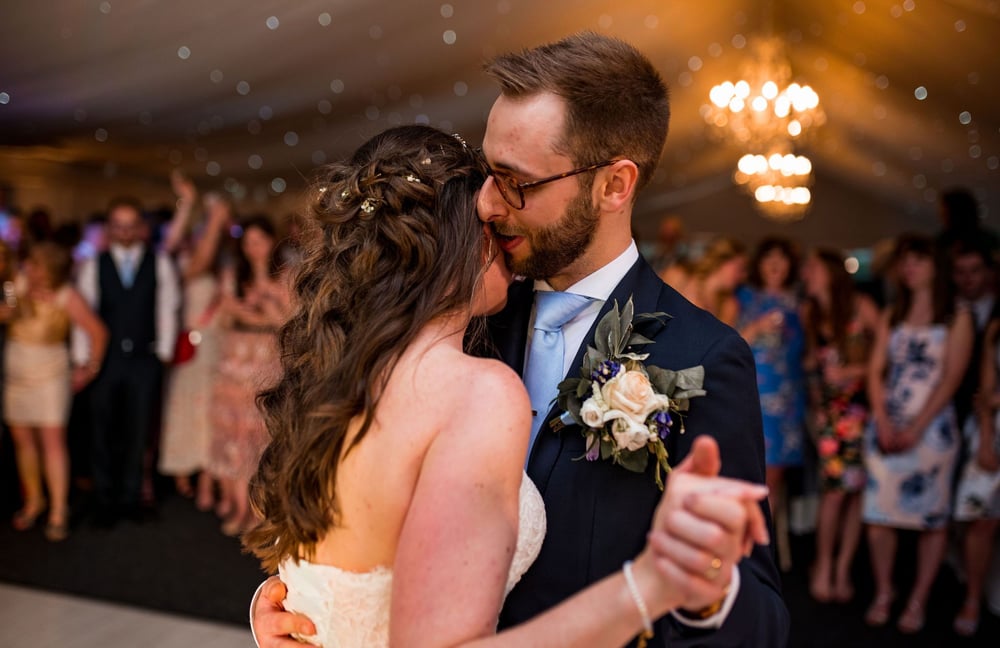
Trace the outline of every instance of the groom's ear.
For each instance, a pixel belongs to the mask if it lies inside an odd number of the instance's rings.
[[[635,163],[624,158],[601,170],[594,184],[595,202],[601,212],[617,212],[629,208],[634,201],[639,172]]]

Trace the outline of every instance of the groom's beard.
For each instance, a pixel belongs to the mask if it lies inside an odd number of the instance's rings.
[[[559,221],[545,228],[532,231],[520,228],[495,228],[499,233],[508,236],[522,236],[529,245],[531,252],[528,256],[519,260],[513,259],[510,254],[505,253],[505,259],[511,272],[531,279],[546,279],[558,274],[575,261],[584,253],[593,240],[599,220],[599,210],[592,204],[590,191],[581,190],[575,198],[567,205],[564,215]]]

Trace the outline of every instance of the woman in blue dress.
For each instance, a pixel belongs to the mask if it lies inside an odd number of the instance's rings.
[[[806,400],[803,358],[805,347],[805,338],[800,316],[800,302],[794,290],[798,275],[798,257],[793,243],[781,237],[765,238],[758,246],[750,267],[749,286],[740,289],[738,296],[740,309],[739,330],[752,349],[756,365],[765,443],[766,477],[772,511],[778,512],[775,499],[782,489],[785,468],[802,465]]]
[[[949,273],[938,267],[932,239],[919,236],[904,236],[899,239],[894,258],[899,283],[896,300],[881,318],[869,367],[868,388],[872,417],[862,449],[869,478],[863,498],[863,517],[868,526],[868,541],[876,588],[875,597],[866,614],[866,622],[876,627],[887,623],[894,596],[892,572],[895,559],[898,528],[920,531],[915,582],[897,626],[902,633],[914,633],[923,628],[927,598],[945,552],[951,505],[951,483],[959,448],[959,431],[952,402],[972,353],[974,331],[971,313],[966,309],[955,310],[953,294],[948,284]]]

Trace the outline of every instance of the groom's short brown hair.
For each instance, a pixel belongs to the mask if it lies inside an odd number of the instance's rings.
[[[484,64],[485,72],[498,81],[502,95],[509,97],[520,97],[549,92],[561,97],[567,104],[566,132],[560,138],[564,151],[578,165],[587,165],[622,156],[635,162],[639,170],[638,189],[648,182],[659,160],[667,134],[669,119],[669,104],[667,88],[652,63],[634,47],[623,41],[587,31],[571,36],[557,42],[514,53],[500,55]]]

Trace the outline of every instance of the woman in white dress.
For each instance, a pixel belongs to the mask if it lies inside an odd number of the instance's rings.
[[[898,528],[920,531],[914,584],[896,627],[908,635],[923,629],[927,600],[946,549],[951,509],[952,479],[959,450],[960,436],[952,401],[970,359],[974,335],[971,313],[966,309],[955,310],[946,272],[939,268],[932,239],[908,234],[898,239],[895,257],[899,278],[898,297],[881,319],[869,365],[868,392],[872,414],[862,450],[868,477],[863,500],[863,519],[868,525],[868,539],[876,594],[864,618],[870,626],[886,625],[895,596],[892,574],[895,560]]]
[[[252,502],[265,520],[244,539],[270,572],[279,568],[289,591],[285,607],[308,615],[317,633],[304,639],[321,646],[392,646],[524,645],[620,646],[642,631],[645,623],[681,606],[699,609],[723,598],[722,586],[712,578],[713,554],[657,532],[634,563],[528,623],[494,636],[504,596],[536,557],[544,534],[544,508],[537,490],[523,472],[531,417],[529,400],[519,377],[501,362],[466,355],[463,342],[475,317],[503,307],[510,278],[489,231],[476,219],[475,196],[485,176],[462,141],[428,127],[410,126],[388,130],[361,147],[348,162],[327,168],[304,236],[304,259],[294,287],[298,310],[280,334],[284,378],[260,398],[271,438],[251,487]],[[698,495],[732,511],[762,539],[766,535],[756,502],[767,489],[739,482],[678,473],[671,477],[665,498],[677,513],[685,494],[707,486],[716,491]],[[737,556],[752,540],[741,535],[731,548]],[[666,526],[663,509],[653,526]]]

